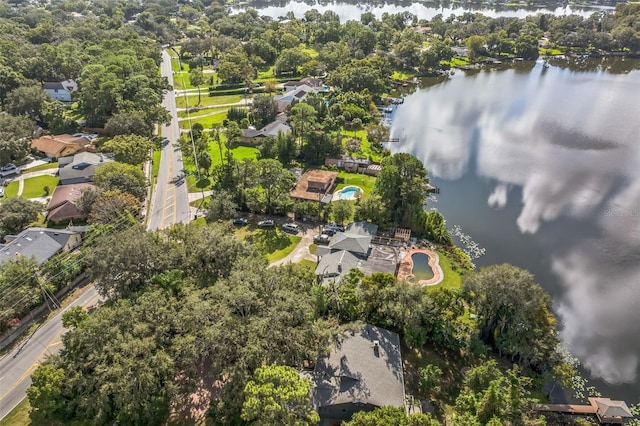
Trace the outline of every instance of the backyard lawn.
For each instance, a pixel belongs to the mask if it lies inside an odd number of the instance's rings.
[[[214,113],[210,115],[195,117],[191,116],[191,120],[187,120],[187,119],[179,121],[179,127],[182,129],[189,129],[191,122],[191,126],[196,123],[198,123],[202,125],[204,129],[211,129],[215,125],[221,125],[227,116],[227,112],[228,108],[225,108],[222,110]]]
[[[59,164],[56,162],[52,162],[48,163],[42,164],[32,167],[23,170],[24,173],[29,173],[37,171],[52,169],[54,168],[58,168]]]
[[[190,173],[187,178],[188,192],[197,192],[210,189],[213,182],[211,178],[204,178],[201,182],[197,182],[197,178],[195,175],[195,166],[192,160],[188,159],[185,159],[184,168]],[[235,160],[239,162],[246,158],[257,159],[258,153],[259,152],[257,148],[245,146],[239,146],[231,149],[231,153]],[[216,142],[212,141],[209,145],[209,153],[212,159],[212,168],[221,164],[220,147]],[[222,146],[222,156],[226,159],[227,152],[224,143],[224,136],[221,132]]]
[[[251,244],[260,252],[266,256],[270,263],[282,259],[292,252],[297,245],[301,241],[302,237],[288,234],[277,227],[272,229],[261,229],[254,226],[256,225],[250,225],[247,227],[239,227],[236,231],[236,236],[241,239],[244,239]]]
[[[362,188],[366,195],[372,194],[371,193],[375,184],[376,178],[373,176],[355,173],[351,173],[344,171],[340,171],[336,180],[337,185],[335,191],[337,191],[347,186],[353,185]]]
[[[229,107],[223,107],[217,106],[219,107],[208,107],[200,109],[190,108],[190,112],[187,116],[187,110],[179,111],[178,114],[179,119],[190,117],[194,119],[214,113],[228,111]]]
[[[442,282],[436,285],[426,287],[430,291],[442,288],[456,289],[460,289],[462,284],[462,276],[457,272],[452,269],[450,260],[447,258],[447,254],[441,250],[437,250],[439,257],[439,263],[441,268],[443,272],[444,277]]]

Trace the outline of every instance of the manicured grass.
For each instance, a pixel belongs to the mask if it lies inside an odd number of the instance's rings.
[[[223,111],[228,111],[229,107],[217,107],[197,109],[197,111],[194,106],[194,108],[190,108],[191,111],[189,112],[188,116],[192,118],[192,119],[208,115],[208,114],[217,113]],[[178,118],[187,118],[187,111],[178,111]]]
[[[468,65],[469,61],[470,60],[466,57],[453,57],[451,60],[447,61],[441,61],[442,64],[448,64],[452,67],[459,66]]]
[[[192,125],[196,123],[200,123],[204,129],[211,129],[215,125],[222,125],[224,120],[227,116],[227,111],[223,110],[216,113],[212,115],[204,116],[199,117],[201,118],[193,118],[190,120],[183,120],[179,122],[179,127],[182,129],[187,129]]]
[[[316,244],[312,244],[309,246],[309,250],[311,254],[315,254],[318,247],[318,245]]]
[[[258,71],[258,76],[257,80],[265,80],[271,78],[275,78],[275,66],[271,66],[268,68],[266,68]]]
[[[245,239],[253,245],[272,262],[282,259],[292,252],[299,242],[301,241],[302,237],[288,234],[283,231],[279,228],[269,229],[249,228],[245,230],[241,229],[241,233],[245,233]]]
[[[437,285],[431,286],[427,286],[427,290],[431,291],[442,288],[456,289],[460,289],[462,284],[462,276],[457,272],[452,269],[450,260],[448,258],[445,252],[441,250],[437,250],[439,257],[439,263],[444,275],[443,281]]]
[[[56,162],[52,162],[50,163],[40,164],[40,165],[32,167],[29,168],[24,170],[23,173],[29,173],[37,171],[46,170],[51,169],[58,168],[59,164]]]
[[[31,424],[29,417],[29,413],[31,409],[28,398],[25,397],[19,404],[0,421],[0,426],[23,426]]]
[[[337,191],[347,186],[351,185],[360,187],[364,192],[367,195],[371,193],[375,184],[376,179],[374,176],[370,176],[362,174],[345,172],[346,171],[339,171],[338,177],[336,181],[337,185],[335,191]]]
[[[56,176],[40,176],[31,178],[24,180],[24,186],[23,193],[20,195],[25,198],[33,198],[46,196],[52,194],[59,181],[59,180]],[[44,190],[44,186],[49,186],[49,194],[46,194]],[[16,184],[19,182],[15,182]]]
[[[153,177],[157,177],[159,172],[160,161],[161,157],[161,150],[154,150],[152,160],[152,175]]]
[[[183,63],[183,67],[187,69],[187,71],[178,72],[173,75],[173,84],[175,90],[189,89],[196,88],[191,85],[190,80],[188,69],[188,65],[185,63]]]
[[[310,270],[315,271],[316,265],[317,267],[316,262],[306,259],[304,259],[300,261],[299,264],[310,269]]]
[[[185,158],[184,168],[191,174],[187,178],[188,192],[197,192],[210,189],[213,184],[213,178],[204,178],[201,182],[197,182],[197,178],[195,175],[195,166],[193,162],[190,158]],[[257,159],[259,150],[257,148],[245,146],[239,146],[231,149],[231,153],[235,160],[239,161],[239,162],[246,158],[251,159]],[[212,159],[212,168],[221,164],[220,151],[218,143],[214,141],[210,141],[209,148],[209,153]],[[221,133],[222,145],[222,154],[226,162],[227,150],[224,143],[225,139],[224,135]]]
[[[206,208],[211,198],[212,197],[208,196],[201,199],[195,200],[189,203],[190,206],[198,208]]]
[[[17,196],[18,191],[19,187],[19,182],[17,181],[11,181],[5,188],[5,193],[4,198],[11,198]]]
[[[201,96],[201,101],[200,105],[197,105],[198,97],[197,93],[193,94],[189,93],[188,99],[185,103],[185,97],[181,96],[177,97],[176,104],[178,108],[186,108],[187,102],[188,102],[189,107],[202,106],[210,106],[234,104],[244,100],[244,96],[242,95],[209,96],[207,91],[205,88]],[[247,99],[251,97],[247,95]],[[244,102],[242,105],[237,106],[243,106]]]
[[[541,56],[549,56],[562,55],[563,53],[562,51],[556,48],[540,48],[538,49],[540,57]]]
[[[343,145],[346,146],[347,141],[352,138],[359,139],[361,143],[361,147],[360,152],[354,154],[354,157],[365,158],[369,158],[375,162],[379,162],[381,159],[381,155],[377,152],[372,149],[370,144],[367,138],[366,131],[362,130],[355,132],[348,130],[342,129],[341,134],[343,137]]]

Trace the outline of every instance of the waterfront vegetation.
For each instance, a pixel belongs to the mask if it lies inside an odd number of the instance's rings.
[[[232,15],[217,5],[182,5],[175,9],[155,0],[114,11],[109,3],[79,1],[87,15],[77,20],[58,4],[36,11],[30,5],[0,9],[3,27],[0,96],[1,163],[17,162],[28,155],[27,141],[36,121],[54,133],[76,131],[72,115],[115,135],[151,136],[156,125],[170,118],[159,102],[165,90],[193,89],[200,70],[207,70],[201,92],[177,97],[178,108],[199,106],[212,116],[194,112],[190,132],[180,137],[189,191],[215,189],[207,217],[154,234],[135,224],[117,232],[121,211],[138,207],[146,192],[146,179],[136,161],[103,165],[95,177],[99,191],[82,199],[86,206],[118,206],[92,213],[91,219],[118,234],[96,232],[84,247],[81,266],[108,302],[91,316],[79,311],[64,318],[70,331],[62,337],[64,350],[36,369],[28,392],[32,421],[46,424],[84,422],[95,424],[164,424],[177,404],[189,412],[196,391],[217,387],[205,416],[213,424],[237,424],[252,417],[247,402],[256,399],[250,390],[270,365],[302,369],[315,362],[318,352],[329,345],[334,334],[356,322],[368,322],[401,334],[410,391],[421,400],[434,398],[435,416],[428,424],[545,424],[528,404],[540,398],[541,384],[550,377],[567,386],[577,374],[558,352],[557,329],[550,298],[526,271],[505,264],[474,271],[468,256],[454,246],[441,213],[423,210],[429,178],[422,162],[406,152],[392,155],[381,145],[389,138],[376,105],[388,100],[392,86],[417,76],[444,75],[451,67],[473,65],[495,58],[537,59],[539,42],[547,32],[545,54],[631,52],[640,50],[637,22],[640,5],[619,5],[613,14],[588,17],[538,15],[524,19],[487,17],[472,13],[420,22],[410,12],[378,18],[368,11],[357,21],[341,24],[337,15],[308,10],[303,20],[265,22],[254,10]],[[356,203],[343,203],[331,213],[338,222],[353,217],[376,223],[383,230],[400,226],[437,244],[445,281],[426,290],[381,272],[365,276],[354,268],[334,290],[318,284],[311,263],[267,267],[291,253],[302,239],[278,229],[234,228],[227,221],[237,210],[266,215],[287,215],[295,209],[289,192],[296,179],[289,167],[321,168],[325,158],[347,154],[382,162],[379,177],[339,172],[339,187],[358,185],[366,194]],[[260,128],[276,119],[275,83],[326,73],[327,94],[311,94],[286,109],[293,132],[262,139],[257,147],[243,146],[242,128]],[[22,310],[39,304],[42,284],[62,285],[28,259],[16,259],[2,266],[0,289],[9,287],[12,276],[30,277],[23,292],[33,295]],[[36,220],[41,207],[17,197],[1,203],[0,232],[5,236]],[[81,87],[72,113],[44,94],[38,82],[63,80],[77,77]],[[173,59],[174,89],[157,73],[161,45],[178,43],[182,67]],[[27,178],[23,195],[37,197],[56,186],[57,177]],[[247,111],[217,109],[221,105],[242,104],[244,89],[256,85],[268,95],[251,94]],[[3,299],[3,321],[25,313]],[[153,152],[152,176],[157,177],[160,153]],[[7,196],[17,195],[17,181],[7,186]],[[291,373],[274,367],[276,376]],[[139,155],[124,148],[119,155]],[[25,414],[26,402],[16,412]]]

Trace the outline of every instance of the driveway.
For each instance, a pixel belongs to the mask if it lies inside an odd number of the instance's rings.
[[[315,262],[317,261],[317,257],[309,251],[310,244],[313,244],[313,237],[319,233],[320,224],[310,224],[302,222],[304,223],[298,223],[301,229],[297,236],[302,236],[302,240],[298,244],[291,253],[284,258],[270,264],[270,266],[277,266],[289,263],[297,263],[306,259]]]

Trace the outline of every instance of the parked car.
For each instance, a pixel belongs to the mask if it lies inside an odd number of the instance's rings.
[[[315,236],[314,235],[313,242],[316,244],[328,244],[330,239],[330,236],[327,234],[319,234]]]
[[[283,225],[282,224],[282,229],[286,232],[294,234],[297,234],[299,231],[299,225],[298,225],[294,223],[287,223]]]
[[[272,228],[275,226],[275,222],[272,220],[265,220],[258,222],[257,226],[260,228]]]
[[[0,177],[3,177],[8,176],[14,174],[18,174],[20,170],[19,171],[18,167],[13,164],[10,163],[0,168]]]
[[[1,184],[0,187],[0,198],[4,197],[4,188]]]
[[[243,226],[248,224],[248,220],[247,219],[243,217],[239,217],[232,220],[232,223],[235,225]]]
[[[337,232],[344,232],[344,227],[339,225],[333,224],[328,224],[322,227],[322,234],[326,234],[331,236],[335,234]]]

